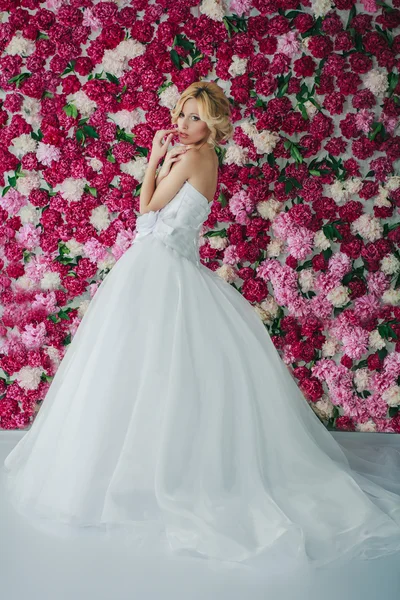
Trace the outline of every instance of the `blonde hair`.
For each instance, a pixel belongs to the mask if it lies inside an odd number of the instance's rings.
[[[190,98],[194,98],[198,104],[199,115],[202,121],[206,123],[211,132],[207,142],[215,148],[220,142],[229,140],[233,134],[233,126],[231,120],[231,111],[230,104],[222,88],[214,82],[197,81],[193,83],[183,91],[174,109],[171,110],[171,120],[174,125],[178,118],[185,101]]]

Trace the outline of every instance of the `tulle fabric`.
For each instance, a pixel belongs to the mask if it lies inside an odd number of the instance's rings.
[[[148,538],[176,553],[193,553],[211,559],[241,563],[266,554],[284,540],[290,553],[318,566],[346,556],[369,559],[400,551],[400,453],[394,449],[355,451],[338,444],[309,406],[275,348],[262,321],[241,294],[213,272],[167,244],[150,229],[118,261],[96,292],[70,345],[31,428],[6,457],[3,474],[8,495],[15,509],[37,526],[58,535],[103,535],[119,530],[139,541]],[[197,196],[186,187],[183,202]]]

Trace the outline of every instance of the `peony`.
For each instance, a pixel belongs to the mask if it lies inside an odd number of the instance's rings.
[[[233,283],[236,279],[237,278],[236,271],[231,265],[227,264],[223,264],[222,266],[218,268],[215,272],[225,281],[229,283]]]
[[[389,84],[388,80],[387,73],[382,72],[377,69],[371,69],[366,75],[364,79],[364,83],[365,87],[371,91],[375,96],[384,96],[388,88]]]
[[[202,0],[202,1],[199,7],[199,12],[205,15],[213,20],[222,22],[225,15],[226,8],[223,4],[222,0]]]
[[[41,381],[41,377],[43,372],[43,367],[37,367],[23,366],[15,375],[15,379],[20,387],[25,390],[33,390],[37,389]]]
[[[95,207],[92,211],[89,219],[90,223],[99,231],[107,229],[110,223],[109,211],[105,205]]]
[[[399,406],[400,404],[400,387],[397,385],[392,385],[386,390],[382,393],[382,399],[391,407]]]
[[[223,161],[225,165],[231,165],[233,164],[239,166],[244,166],[248,161],[248,149],[238,145],[233,144],[229,144],[226,150]]]
[[[387,289],[382,295],[382,301],[386,304],[394,305],[398,305],[400,301],[400,290],[391,289]]]
[[[349,301],[349,288],[340,284],[330,291],[327,295],[327,299],[336,307],[341,307],[346,305]]]

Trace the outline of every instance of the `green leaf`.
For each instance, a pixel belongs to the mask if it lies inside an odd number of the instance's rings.
[[[348,21],[345,29],[348,30],[352,21],[356,15],[357,14],[356,9],[357,8],[353,5],[350,11]]]
[[[109,81],[119,86],[120,84],[120,82],[118,78],[112,74],[106,72],[106,76]]]
[[[77,141],[81,143],[83,145],[85,140],[85,136],[81,128],[76,131],[76,137]]]
[[[68,335],[63,339],[62,344],[65,346],[69,345],[71,342],[71,335],[69,332]]]
[[[176,50],[172,49],[170,52],[170,56],[172,61],[176,67],[176,69],[177,67],[180,71],[182,67],[181,66],[180,57]]]
[[[293,144],[291,148],[291,154],[296,161],[296,162],[301,163],[303,163],[303,158],[299,150],[296,145]]]
[[[67,104],[67,105],[63,107],[63,109],[67,116],[74,118],[77,118],[78,114],[78,111],[76,107],[72,104]]]
[[[85,135],[85,136],[93,138],[99,138],[99,136],[95,128],[91,126],[87,125],[83,125],[83,127],[82,128]]]

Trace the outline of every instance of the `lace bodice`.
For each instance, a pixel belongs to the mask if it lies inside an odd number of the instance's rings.
[[[168,204],[158,211],[150,211],[137,217],[136,226],[136,235],[133,243],[137,243],[150,234],[158,238],[164,243],[199,266],[200,262],[199,255],[199,240],[200,230],[211,210],[210,204],[205,196],[187,181],[186,181],[176,195]]]

